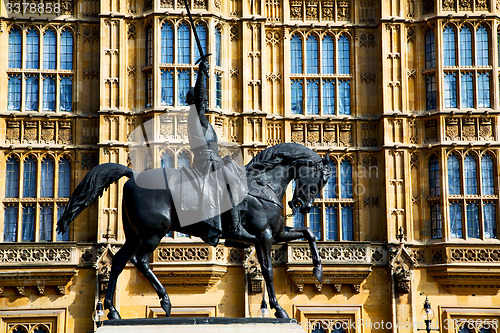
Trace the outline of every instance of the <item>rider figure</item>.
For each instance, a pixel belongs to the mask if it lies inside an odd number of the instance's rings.
[[[224,164],[218,152],[218,138],[212,126],[206,117],[205,113],[208,108],[208,98],[206,86],[206,79],[209,75],[209,63],[205,55],[200,63],[197,78],[194,89],[190,88],[187,94],[186,99],[187,104],[191,106],[188,118],[188,136],[191,149],[193,153],[193,167],[208,172],[212,172],[224,167]],[[223,238],[245,240],[254,239],[255,237],[247,232],[241,225],[240,217],[238,208],[234,207],[235,202],[232,202],[233,206],[231,210],[231,219],[223,229],[220,216],[216,216],[205,221],[212,225],[216,229],[221,230]],[[233,201],[232,195],[226,178],[219,181],[225,180],[227,189],[229,193],[230,200]]]

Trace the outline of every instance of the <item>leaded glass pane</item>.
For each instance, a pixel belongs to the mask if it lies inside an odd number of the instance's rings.
[[[310,114],[319,114],[319,81],[317,80],[307,80],[307,113]]]
[[[470,154],[468,154],[465,158],[464,162],[465,176],[465,194],[470,195],[477,195],[478,193],[477,180],[477,168],[476,159]]]
[[[338,60],[339,68],[338,74],[349,74],[350,72],[350,57],[349,40],[347,36],[343,35],[342,34],[339,38],[338,43]]]
[[[485,238],[497,238],[496,217],[496,213],[495,204],[492,202],[488,202],[484,204],[483,209],[484,228],[485,234]]]
[[[350,81],[348,80],[343,80],[339,82],[339,92],[338,90],[339,98],[339,114],[347,115],[351,114],[351,110],[350,108],[351,104],[350,95]]]
[[[34,29],[32,28],[27,31],[26,37],[26,69],[39,69],[39,56],[40,50],[39,33]]]
[[[470,203],[466,205],[467,229],[467,236],[470,238],[479,238],[480,236],[479,221],[479,213],[478,204],[476,203]]]
[[[178,72],[177,83],[178,87],[177,88],[177,104],[180,105],[187,105],[186,99],[186,95],[189,89],[190,85],[190,75],[188,70],[181,70]]]
[[[215,33],[215,46],[216,66],[222,66],[222,33],[220,29],[220,28],[217,27]]]
[[[297,214],[293,215],[293,222],[294,228],[300,228],[305,227],[304,215],[299,213],[295,213]]]
[[[455,43],[456,35],[455,30],[449,25],[444,28],[443,38],[444,52],[444,66],[455,66],[456,64],[456,51],[455,47],[456,47]]]
[[[464,26],[460,31],[460,65],[463,66],[472,66],[472,33],[471,29],[467,26]]]
[[[335,86],[333,80],[327,80],[323,81],[323,114],[335,114]]]
[[[49,28],[45,32],[43,36],[43,69],[56,69],[56,34],[54,30]]]
[[[454,153],[448,157],[448,190],[450,195],[457,195],[461,194],[461,187],[460,182],[461,184],[460,167],[459,159]]]
[[[14,110],[19,111],[21,108],[21,76],[19,75],[9,75],[8,90],[8,107],[7,105],[8,110]]]
[[[56,240],[59,241],[69,241],[69,227],[64,234],[61,234],[57,233]],[[67,205],[65,204],[59,204],[57,208],[57,220],[59,220],[62,216],[65,210]]]
[[[178,164],[177,168],[186,167],[184,168],[189,168],[190,166],[190,156],[188,152],[181,152],[178,157]]]
[[[66,76],[61,79],[60,84],[60,110],[63,111],[72,111],[72,77],[71,77]]]
[[[34,239],[35,223],[35,209],[33,205],[27,205],[23,207],[22,216],[22,227],[21,240],[24,241],[28,241],[32,242],[36,239]]]
[[[326,35],[323,40],[322,43],[322,58],[323,74],[334,74],[335,70],[334,46],[334,40],[332,36],[330,35]]]
[[[461,77],[461,107],[464,108],[473,108],[474,106],[474,95],[473,78],[472,73],[463,73]]]
[[[482,190],[482,195],[495,195],[494,182],[494,169],[493,160],[491,155],[487,154],[482,156],[481,161],[481,168]]]
[[[221,74],[216,74],[216,85],[215,104],[216,108],[222,108],[222,79],[220,75]]]
[[[53,76],[43,76],[43,93],[42,110],[45,111],[55,111],[56,107],[56,84],[55,77]]]
[[[318,73],[318,39],[315,35],[311,35],[307,37],[306,43],[306,47],[307,55],[306,53],[307,69],[307,73],[311,74],[315,74]]]
[[[436,108],[436,82],[435,75],[425,76],[426,92],[426,108],[427,110],[431,110]]]
[[[181,23],[178,28],[178,45],[177,52],[178,50],[177,58],[177,62],[183,64],[190,64],[190,29],[186,23]]]
[[[429,183],[430,195],[431,197],[435,197],[440,195],[439,171],[439,162],[437,156],[432,156],[429,160],[428,164],[429,170]]]
[[[444,74],[444,89],[445,107],[448,108],[456,108],[457,106],[457,93],[456,78],[456,74],[454,73],[448,73],[450,72]]]
[[[335,163],[332,161],[331,163],[330,161],[331,174],[324,188],[324,192],[325,198],[335,198],[337,197],[336,186],[337,179],[336,172],[337,168]]]
[[[25,110],[28,111],[38,111],[39,84],[39,82],[38,75],[28,75],[26,76],[25,85],[26,89],[25,104]]]
[[[9,49],[8,51],[9,61],[8,68],[22,68],[21,60],[22,62],[22,36],[21,32],[18,28],[14,28],[9,31]]]
[[[72,70],[73,68],[73,34],[68,30],[64,30],[61,35],[61,55],[60,53],[61,69],[64,70]]]
[[[15,198],[19,197],[19,161],[15,156],[11,156],[7,159],[6,166],[6,189],[5,196],[8,198]]]
[[[47,205],[42,205],[40,211],[40,218],[39,233],[40,241],[52,241],[52,233],[53,213],[53,209],[51,206]]]
[[[291,39],[291,73],[294,74],[298,74],[302,73],[302,41],[301,37],[297,35],[293,35]]]
[[[58,180],[58,197],[63,198],[70,198],[71,182],[71,161],[67,158],[63,158],[59,161]]]
[[[352,191],[353,187],[352,172],[352,166],[351,162],[345,159],[344,159],[340,165],[341,197],[342,198],[351,198],[353,197],[353,193]]]
[[[36,178],[37,168],[35,159],[33,157],[29,157],[24,161],[23,165],[24,169],[23,176],[23,197],[28,197],[32,198],[36,197]]]
[[[3,242],[17,242],[17,226],[18,214],[18,210],[17,206],[10,205],[5,207],[4,214],[4,228],[3,226],[4,231]]]
[[[462,208],[460,204],[456,202],[453,202],[450,206],[449,211],[450,209],[450,237],[455,238],[462,238],[463,236],[462,225]]]
[[[434,239],[438,239],[442,238],[441,221],[441,209],[439,204],[432,204],[431,207],[431,238]]]
[[[337,212],[337,211],[336,207],[332,205],[333,206],[326,206],[325,210],[326,218],[326,240],[332,240],[337,241],[338,239]]]
[[[146,34],[145,43],[145,53],[146,65],[152,65],[153,61],[153,46],[152,42],[153,34],[152,28],[150,25],[146,27],[145,36]]]
[[[477,66],[489,66],[489,42],[488,31],[484,25],[481,25],[476,32],[476,48]]]
[[[204,54],[207,54],[206,46],[207,42],[207,35],[206,26],[203,24],[196,24],[196,29],[200,42],[202,49]],[[219,66],[217,61],[220,56],[220,50],[221,49],[217,50],[217,34],[218,28],[216,28],[216,55],[215,53],[216,59],[216,65]],[[198,47],[195,47],[194,49],[195,55],[195,59],[193,60],[197,61],[200,57],[199,51]],[[219,44],[220,42],[220,30],[219,32]]]
[[[172,24],[166,23],[161,27],[161,63],[174,63],[174,36]],[[171,105],[173,104],[168,104]]]
[[[174,167],[174,160],[173,156],[171,152],[166,151],[162,156],[161,161],[161,167],[172,168]]]
[[[479,74],[478,75],[478,107],[483,107],[487,108],[491,107],[490,102],[490,82],[489,73],[481,73]]]
[[[161,72],[161,105],[166,105],[173,106],[174,104],[174,94],[173,71],[171,70],[165,70]]]
[[[291,87],[291,106],[292,108],[291,113],[294,114],[303,114],[303,91],[302,80],[292,80]]]
[[[343,206],[341,210],[341,212],[342,218],[341,216],[342,224],[342,240],[347,241],[353,241],[354,236],[353,223],[353,210],[351,206]]]
[[[41,197],[54,197],[54,164],[53,160],[49,158],[45,158],[41,164],[41,189],[40,193]]]
[[[425,67],[426,69],[430,69],[435,67],[435,35],[434,31],[430,30],[427,30],[425,34]]]
[[[309,214],[309,226],[310,228],[317,240],[321,240],[321,219],[320,208],[316,206],[313,206],[310,211]]]

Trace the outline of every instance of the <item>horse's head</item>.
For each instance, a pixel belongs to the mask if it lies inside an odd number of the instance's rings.
[[[328,155],[316,164],[311,162],[298,166],[296,171],[295,182],[295,188],[293,198],[288,203],[294,214],[297,208],[301,214],[307,214],[311,209],[314,201],[328,180],[332,172],[330,165],[330,159]]]

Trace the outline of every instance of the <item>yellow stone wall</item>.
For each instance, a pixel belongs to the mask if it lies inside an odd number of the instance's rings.
[[[496,196],[472,198],[496,203],[496,226],[499,231],[499,128],[498,107],[500,102],[498,42],[499,3],[492,0],[191,0],[194,22],[206,24],[208,31],[207,52],[215,53],[215,28],[222,30],[222,64],[218,67],[211,56],[209,118],[222,141],[240,145],[245,163],[269,145],[285,142],[303,143],[322,155],[329,154],[338,168],[344,159],[353,165],[353,187],[364,190],[352,199],[317,199],[321,208],[323,232],[319,245],[326,276],[322,285],[313,280],[311,259],[303,241],[274,249],[274,279],[278,300],[288,314],[307,328],[307,322],[365,321],[347,332],[376,333],[382,323],[401,323],[403,327],[390,329],[386,324],[385,331],[417,333],[415,325],[404,328],[405,323],[423,323],[420,312],[427,296],[442,332],[459,332],[451,324],[454,319],[480,319],[473,331],[478,333],[485,320],[500,320],[500,243],[497,239],[455,239],[450,233],[449,200],[455,200],[445,191],[437,198],[429,197],[429,159],[434,153],[439,157],[440,188],[448,188],[447,157],[449,153],[491,152],[494,159]],[[8,13],[8,0],[3,0],[0,7],[0,130],[0,237],[3,237],[5,206],[27,202],[5,197],[6,163],[8,156],[28,157],[69,156],[72,162],[72,190],[95,164],[111,162],[129,165],[138,160],[138,168],[159,167],[165,141],[175,155],[187,146],[186,106],[162,106],[160,68],[193,70],[194,64],[161,65],[160,28],[165,21],[175,25],[188,20],[181,0],[59,0],[63,10],[59,16]],[[70,242],[0,242],[0,333],[11,332],[19,324],[31,333],[41,324],[51,332],[82,333],[94,330],[91,315],[97,300],[102,298],[112,257],[125,241],[120,219],[123,179],[113,185],[71,225]],[[179,236],[164,238],[150,265],[166,287],[172,300],[174,316],[194,316],[257,317],[263,295],[258,290],[260,278],[253,253],[234,249],[212,248],[198,240]],[[8,68],[9,30],[17,26],[25,33],[31,27],[43,30],[52,25],[58,32],[67,27],[74,33],[73,112],[8,111],[8,75],[18,73]],[[291,39],[293,35],[347,36],[350,43],[350,73],[331,77],[350,80],[351,114],[296,115],[291,113]],[[465,23],[488,26],[490,66],[454,70],[485,71],[491,75],[490,107],[447,108],[444,99],[445,86],[443,56],[443,28],[448,24],[460,26]],[[124,319],[163,316],[155,291],[130,263],[119,278],[115,304]],[[353,241],[325,241],[325,213],[328,204],[354,206]],[[131,133],[148,120],[153,130],[153,160],[130,154]],[[435,31],[436,65],[430,70],[425,68],[425,36],[427,29]],[[431,239],[430,206],[434,201],[441,205],[442,239]],[[426,109],[426,75],[436,75],[437,108]],[[152,26],[152,65],[145,66],[146,27]],[[152,73],[152,105],[146,107],[145,74]],[[215,75],[222,76],[222,108],[216,108]],[[45,202],[38,197],[27,203],[39,204]],[[304,80],[323,76],[305,74]]]

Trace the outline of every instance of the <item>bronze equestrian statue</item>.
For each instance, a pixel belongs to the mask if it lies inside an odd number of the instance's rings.
[[[171,304],[166,290],[150,268],[149,258],[164,236],[173,230],[201,238],[214,247],[220,239],[227,239],[226,245],[242,246],[254,245],[266,284],[271,308],[276,309],[275,316],[279,318],[288,318],[286,311],[279,305],[274,291],[271,252],[273,244],[305,238],[309,244],[314,267],[312,272],[321,283],[323,273],[314,235],[309,228],[290,228],[285,226],[282,201],[288,184],[294,179],[296,185],[292,200],[288,203],[294,213],[307,214],[321,189],[326,183],[331,174],[329,157],[322,158],[309,148],[293,143],[283,143],[265,149],[252,159],[244,168],[240,168],[229,158],[220,159],[217,149],[217,137],[205,114],[208,99],[205,84],[209,66],[200,48],[202,58],[195,87],[188,93],[187,100],[191,105],[188,119],[190,144],[194,154],[193,168],[183,170],[160,168],[137,173],[125,166],[114,163],[106,163],[93,168],[73,192],[66,208],[58,223],[57,229],[60,234],[66,232],[70,223],[114,182],[124,176],[130,178],[123,187],[122,220],[126,241],[113,258],[109,282],[103,306],[109,310],[108,319],[121,319],[113,304],[117,280],[129,259],[152,285],[159,297],[161,306],[169,317],[171,309]],[[206,191],[189,191],[189,186],[207,189],[210,195],[203,195]],[[199,203],[197,209],[183,209],[193,207],[193,203]],[[194,185],[186,180],[196,179]]]

